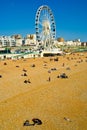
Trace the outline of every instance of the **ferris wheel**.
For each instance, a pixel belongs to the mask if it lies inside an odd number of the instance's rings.
[[[40,6],[37,11],[36,13],[35,22],[36,36],[36,38],[37,42],[41,42],[43,46],[48,47],[50,44],[52,47],[52,44],[56,37],[56,27],[53,14],[51,10],[48,6],[44,5],[46,6]]]

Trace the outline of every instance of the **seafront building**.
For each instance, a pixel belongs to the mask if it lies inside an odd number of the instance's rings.
[[[80,39],[79,39],[72,41],[65,41],[63,38],[55,39],[53,44],[52,45],[50,49],[50,47],[44,48],[44,42],[40,42],[42,43],[38,46],[37,42],[36,41],[36,35],[34,34],[29,34],[25,37],[24,38],[19,34],[15,35],[9,36],[0,36],[0,59],[11,58],[13,59],[18,58],[24,58],[39,57],[39,56],[41,57],[45,56],[62,55],[66,53],[69,53],[71,50],[71,48],[80,46],[87,46],[87,43],[83,43],[83,42],[81,43]]]
[[[16,46],[16,41],[14,37],[8,36],[0,36],[0,47],[7,47]]]
[[[36,38],[36,34],[29,34],[25,37],[24,38],[19,34],[15,35],[9,36],[0,36],[0,48],[5,47],[13,47],[28,46],[36,46],[37,45]],[[65,41],[63,38],[59,38],[55,40],[53,44],[54,44],[55,47],[60,46],[87,46],[87,45],[86,41],[85,43],[80,41],[80,39],[72,40]],[[43,46],[43,43],[42,44]]]
[[[24,45],[36,46],[34,45],[36,45],[36,35],[34,34],[28,34],[25,39],[24,41]]]
[[[25,46],[31,45],[34,46],[36,45],[36,35],[34,34],[29,34],[24,38],[19,34],[15,35],[9,36],[0,36],[0,48],[3,47],[14,47],[17,46],[15,47],[20,46],[26,45]]]

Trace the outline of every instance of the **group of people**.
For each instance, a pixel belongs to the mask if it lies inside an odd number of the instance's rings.
[[[41,120],[37,118],[33,118],[32,121],[33,123],[32,124],[28,122],[30,121],[28,120],[26,120],[23,124],[23,126],[34,126],[36,124],[37,125],[41,125],[42,123],[42,121]]]

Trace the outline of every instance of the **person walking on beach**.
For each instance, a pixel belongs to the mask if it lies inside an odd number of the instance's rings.
[[[63,62],[62,66],[64,67],[65,65]]]
[[[50,83],[51,79],[50,76],[48,80]]]

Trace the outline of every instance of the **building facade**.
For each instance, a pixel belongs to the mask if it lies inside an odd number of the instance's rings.
[[[36,34],[28,34],[25,39],[25,45],[34,45],[35,47],[36,43]]]
[[[9,36],[0,36],[0,48],[3,47],[10,47],[21,46],[25,45],[26,46],[36,46],[37,45],[38,47],[38,44],[36,41],[36,34],[29,34],[24,38],[19,34],[15,35]],[[71,41],[73,40],[69,41],[64,41],[64,39],[62,38],[58,38],[58,39],[53,42],[55,43],[53,43],[56,47],[61,45],[64,46],[87,46],[87,43],[81,43],[80,39],[75,40]],[[40,43],[39,44],[43,45],[45,43],[42,42]]]
[[[16,42],[15,38],[14,38],[10,36],[0,36],[0,47],[9,47],[16,46]]]
[[[9,36],[0,36],[0,47],[9,47],[20,46],[24,45],[27,46],[31,45],[29,46],[35,46],[36,44],[36,35],[34,34],[30,34],[25,37],[27,38],[24,38],[19,34],[15,35]]]

